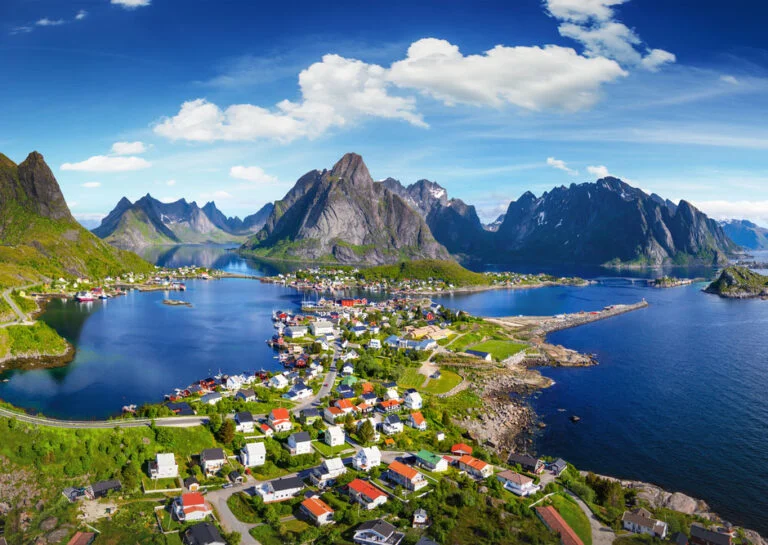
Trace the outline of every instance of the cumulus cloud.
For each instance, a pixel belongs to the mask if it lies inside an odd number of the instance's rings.
[[[87,15],[88,14],[87,11],[83,10],[79,10],[75,16],[75,20],[80,20],[84,19]]]
[[[82,187],[87,188],[97,188],[101,186],[101,183],[99,182],[87,182],[82,184]]]
[[[229,173],[232,178],[244,180],[255,183],[262,184],[278,183],[278,178],[268,174],[261,168],[256,166],[249,166],[251,167],[237,165],[239,166],[232,166]]]
[[[574,176],[578,175],[578,171],[575,170],[568,167],[565,161],[557,159],[553,157],[548,157],[546,161],[547,165],[548,165],[559,170],[562,170],[570,175]]]
[[[80,162],[74,163],[65,163],[60,166],[61,170],[66,171],[101,172],[117,172],[134,171],[149,168],[152,164],[142,158],[133,156],[113,156],[97,155]]]
[[[62,19],[50,19],[46,17],[38,20],[34,23],[38,26],[46,27],[49,26],[59,26],[65,24],[66,21]]]
[[[611,175],[608,170],[606,166],[601,165],[597,166],[588,166],[586,170],[589,173],[598,178],[603,178],[607,177]]]
[[[615,19],[614,7],[629,0],[545,0],[544,4],[550,16],[561,22],[558,28],[560,34],[581,43],[584,47],[587,55],[594,57],[604,57],[613,59],[627,66],[636,66],[655,72],[665,65],[677,61],[674,54],[661,49],[651,49],[647,47],[636,32]]]
[[[167,181],[166,180],[166,185],[169,186],[173,186],[177,183],[175,179],[171,179]]]
[[[735,77],[731,75],[723,75],[719,78],[721,82],[728,83],[734,85],[739,85],[739,80]]]
[[[245,141],[265,138],[286,142],[302,137],[315,138],[333,128],[350,126],[370,117],[400,120],[418,127],[428,126],[417,110],[415,96],[400,96],[396,91],[416,91],[451,105],[462,103],[477,106],[501,107],[510,105],[533,111],[546,110],[575,111],[592,106],[599,100],[601,86],[627,75],[616,61],[598,56],[582,56],[572,49],[553,45],[542,47],[508,47],[500,45],[479,55],[463,55],[455,45],[443,40],[428,38],[412,43],[405,58],[392,64],[389,68],[331,54],[300,72],[298,80],[301,98],[296,101],[283,100],[271,108],[250,104],[236,104],[223,108],[202,98],[184,102],[176,115],[162,118],[154,125],[154,132],[169,139],[205,142],[221,141]]]
[[[551,45],[543,47],[508,47],[500,45],[479,55],[463,55],[458,47],[445,40],[426,38],[413,43],[409,48],[406,58],[393,64],[390,71],[390,80],[400,87],[418,90],[450,105],[461,103],[483,106],[499,107],[508,104],[534,111],[549,109],[575,111],[591,106],[599,99],[600,86],[627,74],[615,61],[604,58],[580,56],[573,49]]]
[[[110,4],[116,5],[129,10],[148,6],[151,4],[151,0],[111,0]]]
[[[113,154],[118,155],[127,155],[140,154],[146,152],[148,148],[145,144],[139,141],[133,142],[116,142],[112,145],[111,150]]]

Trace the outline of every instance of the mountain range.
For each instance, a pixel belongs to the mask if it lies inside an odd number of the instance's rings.
[[[737,244],[748,250],[764,250],[768,249],[768,230],[753,223],[747,220],[733,219],[719,222],[727,236]]]
[[[72,216],[56,179],[40,153],[33,152],[19,165],[0,153],[0,288],[44,282],[60,277],[94,277],[117,276],[129,271],[148,272],[154,268],[134,254],[117,249],[96,237],[78,223]]]
[[[136,249],[154,245],[192,244],[199,243],[242,243],[246,237],[259,231],[263,226],[273,207],[271,202],[254,214],[243,219],[225,216],[216,206],[214,202],[209,202],[201,208],[194,202],[189,203],[184,199],[165,204],[148,194],[134,203],[123,197],[92,233],[117,247],[127,249]]]

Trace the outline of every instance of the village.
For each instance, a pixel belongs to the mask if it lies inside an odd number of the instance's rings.
[[[82,524],[68,545],[99,544],[102,529],[128,512],[140,519],[167,543],[197,545],[304,543],[411,544],[477,543],[470,536],[482,532],[496,532],[496,542],[509,542],[520,531],[539,542],[567,545],[639,544],[672,539],[677,545],[730,545],[742,542],[735,529],[712,523],[694,513],[670,515],[671,511],[648,503],[635,492],[575,468],[562,459],[533,456],[518,449],[506,450],[466,430],[465,419],[484,419],[487,404],[472,382],[477,370],[522,366],[534,348],[524,341],[500,338],[501,325],[494,328],[462,312],[454,312],[425,298],[397,297],[373,303],[365,299],[327,299],[324,304],[298,311],[274,311],[275,336],[267,340],[286,370],[278,372],[259,371],[206,378],[167,395],[164,404],[126,408],[124,418],[152,417],[153,450],[129,485],[117,467],[109,478],[61,490],[69,502],[80,506]],[[208,439],[197,442],[173,440],[199,422]],[[144,498],[152,508],[135,513]],[[467,515],[472,509],[481,509],[485,517]]]

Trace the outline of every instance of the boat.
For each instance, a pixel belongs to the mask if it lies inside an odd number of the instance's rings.
[[[81,302],[91,302],[95,300],[95,298],[93,294],[89,292],[85,291],[77,292],[75,296],[76,301]]]
[[[107,300],[110,296],[108,294],[104,293],[102,293],[99,297],[100,300]]]

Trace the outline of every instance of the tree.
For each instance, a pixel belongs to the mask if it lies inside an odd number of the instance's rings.
[[[370,443],[374,438],[375,434],[375,430],[370,420],[366,419],[360,427],[358,434],[363,443]]]
[[[233,420],[226,420],[221,426],[217,432],[216,436],[219,441],[224,444],[230,444],[233,440],[235,436],[235,426]]]
[[[218,432],[222,425],[222,419],[221,415],[214,413],[209,416],[208,423],[210,430],[214,433]]]

